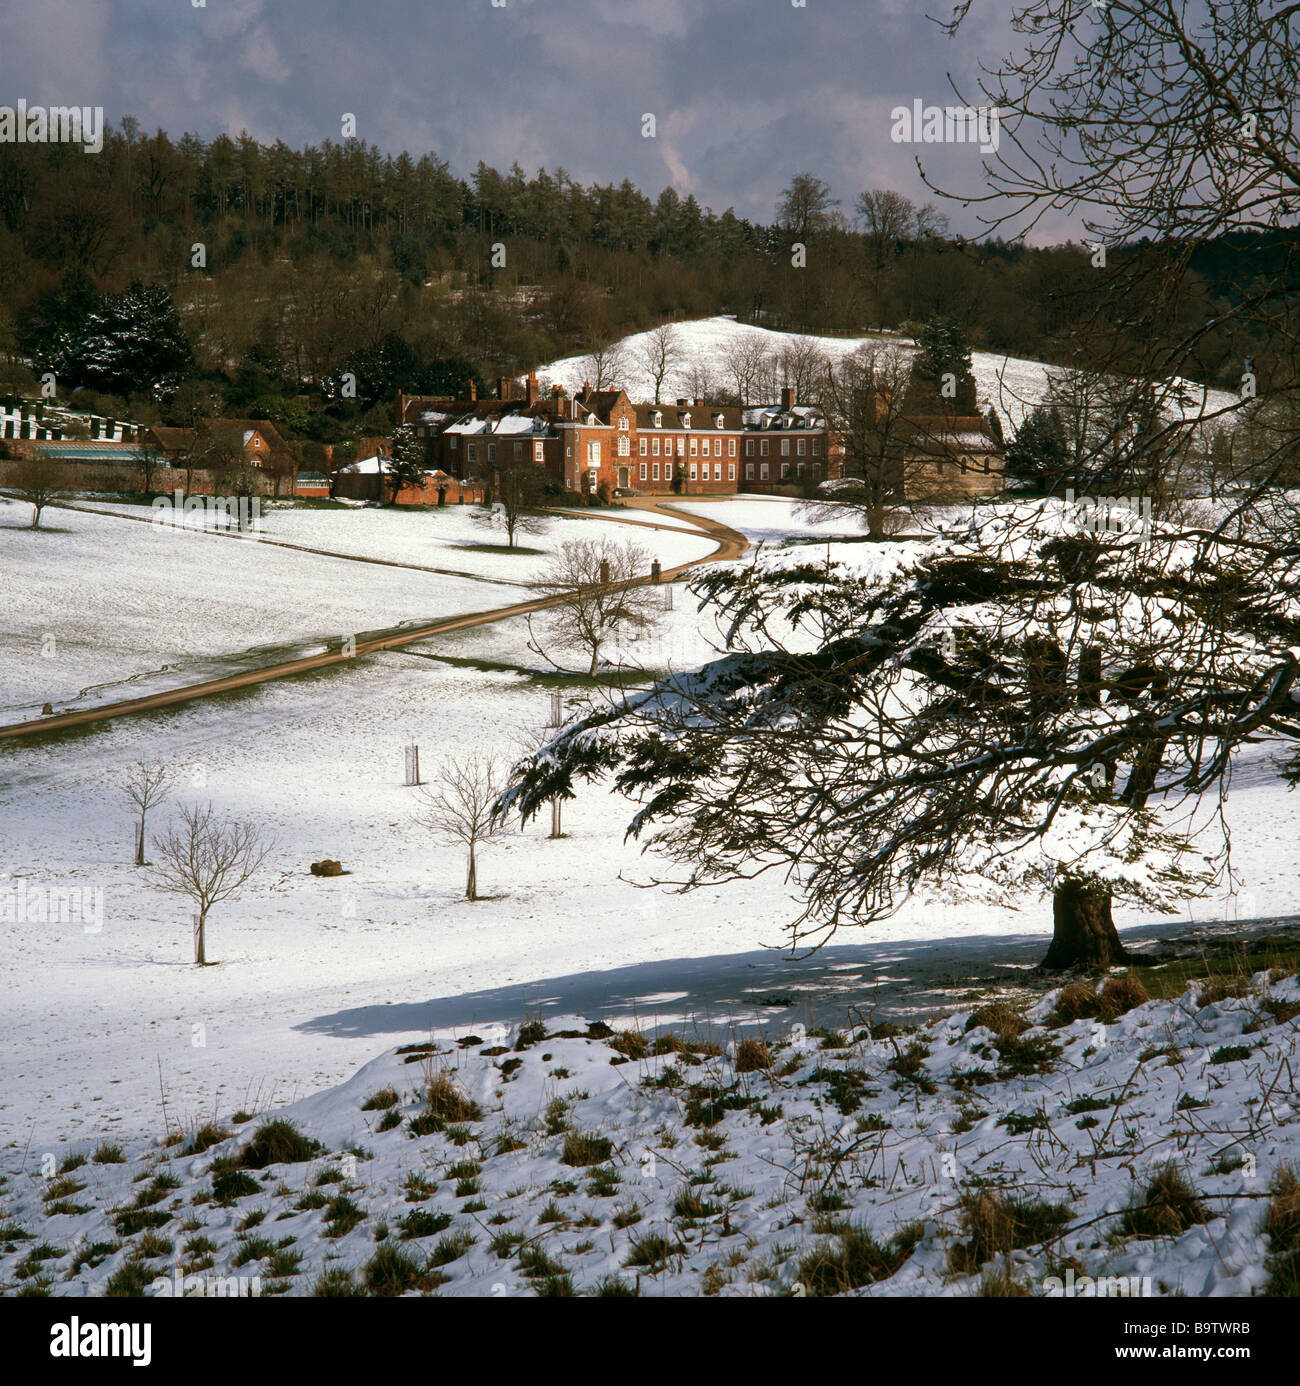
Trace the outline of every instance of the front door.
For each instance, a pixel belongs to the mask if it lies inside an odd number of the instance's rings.
[[[618,470],[618,485],[620,489],[627,489],[629,486],[629,469],[621,466]]]

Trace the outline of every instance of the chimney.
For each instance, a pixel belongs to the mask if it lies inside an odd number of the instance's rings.
[[[477,390],[476,381],[471,378],[468,382],[466,388],[466,395],[469,401],[473,402],[477,402]]]
[[[498,398],[502,401],[508,401],[511,399],[512,387],[512,380],[508,377],[500,377],[498,380]]]
[[[706,402],[703,397],[697,397],[694,402],[695,407],[703,409]]]
[[[591,385],[589,380],[584,380],[583,385],[583,396],[591,393]]]
[[[539,390],[537,378],[535,371],[530,371],[527,378],[527,401],[530,406],[534,405],[538,402],[539,394]]]
[[[781,393],[781,407],[784,412],[790,412],[796,407],[796,389],[792,386],[787,386],[782,388]]]
[[[679,408],[684,408],[688,406],[690,402],[687,398],[678,398],[675,405]]]

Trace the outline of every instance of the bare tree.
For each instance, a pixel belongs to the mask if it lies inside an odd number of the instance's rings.
[[[683,387],[692,399],[714,400],[718,393],[717,380],[707,364],[701,361],[693,361],[681,378]]]
[[[912,368],[909,354],[895,346],[867,343],[824,372],[821,395],[829,426],[844,450],[842,476],[799,504],[804,516],[819,522],[854,515],[873,538],[882,538],[887,531],[887,514],[906,499],[902,447],[907,428],[903,410]]]
[[[539,510],[543,502],[546,474],[540,466],[530,459],[508,459],[497,464],[490,478],[492,485],[492,504],[474,513],[476,523],[504,528],[509,548],[516,547],[517,534],[541,535],[547,531],[549,521]]]
[[[893,262],[898,244],[909,236],[915,211],[913,203],[904,195],[892,189],[865,190],[856,201],[857,210],[865,228],[865,238],[870,257],[873,296],[878,314],[883,312],[883,281],[886,267]]]
[[[160,470],[165,470],[167,465],[166,457],[156,445],[147,442],[141,446],[140,461],[144,491],[148,494],[152,493],[156,473]]]
[[[73,490],[66,479],[66,468],[61,464],[45,457],[35,456],[19,461],[12,469],[6,486],[20,498],[33,506],[32,529],[40,528],[40,515],[47,506]]]
[[[448,758],[441,763],[437,775],[438,788],[421,789],[422,807],[415,815],[417,821],[432,831],[437,839],[449,845],[462,845],[467,853],[466,901],[479,900],[477,885],[477,852],[480,846],[507,831],[505,821],[493,812],[505,782],[505,772],[500,762],[488,756],[472,755],[464,758]]]
[[[746,332],[729,343],[723,354],[724,368],[735,399],[742,407],[759,402],[761,385],[771,372],[769,345],[759,333]]]
[[[148,811],[167,797],[172,789],[172,775],[165,762],[140,759],[127,770],[121,779],[121,789],[138,815],[135,866],[146,866],[145,848],[146,840],[146,818]]]
[[[598,345],[582,360],[583,375],[597,391],[618,388],[628,367],[627,350],[621,341],[605,345]]]
[[[678,366],[681,358],[680,347],[674,326],[670,323],[664,323],[650,332],[640,346],[638,363],[652,379],[654,390],[654,404],[660,404],[665,382]]]
[[[631,542],[620,545],[611,539],[591,540],[565,540],[537,585],[559,601],[544,613],[549,644],[560,650],[580,650],[589,658],[588,677],[596,678],[602,649],[621,632],[641,633],[654,627],[663,615],[658,589],[640,583],[650,572],[647,551]],[[529,648],[559,668],[535,638],[529,616]]]
[[[795,173],[790,185],[783,191],[778,206],[778,224],[798,242],[805,242],[812,236],[829,228],[833,223],[833,214],[831,209],[839,205],[838,200],[832,198],[830,185],[810,173]]]
[[[228,420],[216,419],[202,422],[197,429],[187,462],[187,495],[191,486],[195,466],[212,472],[215,487],[216,483],[227,484],[245,468],[244,431],[241,425]]]
[[[785,342],[779,356],[780,373],[786,386],[794,387],[797,401],[807,402],[813,398],[824,381],[827,370],[830,364],[827,357],[814,339],[806,337],[794,337]]]
[[[195,908],[194,929],[195,965],[207,964],[205,944],[207,917],[213,906],[236,897],[261,868],[275,844],[261,830],[246,822],[217,820],[210,805],[191,805],[181,809],[180,822],[153,839],[153,849],[159,861],[151,870],[153,883],[162,889],[189,899]]]

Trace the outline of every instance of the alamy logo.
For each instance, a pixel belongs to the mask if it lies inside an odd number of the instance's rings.
[[[1109,496],[1076,498],[1073,489],[1067,489],[1065,495],[1067,511],[1078,530],[1085,533],[1124,533],[1135,527],[1129,517],[1138,518],[1137,529],[1144,535],[1151,531],[1152,502],[1150,497],[1117,497]]]
[[[83,1322],[74,1315],[69,1322],[58,1322],[51,1326],[50,1356],[55,1357],[130,1357],[134,1366],[148,1366],[151,1361],[151,1324]]]
[[[157,1297],[241,1297],[260,1296],[262,1289],[261,1277],[229,1276],[205,1276],[200,1274],[182,1275],[179,1270],[173,1269],[171,1277],[159,1277],[151,1282],[148,1288],[149,1293]]]
[[[1053,1276],[1045,1277],[1042,1283],[1044,1296],[1053,1297],[1151,1297],[1151,1277],[1121,1276],[1092,1278],[1088,1276],[1077,1277],[1071,1267],[1066,1269],[1064,1278]]]
[[[24,880],[13,884],[0,884],[0,923],[81,923],[86,934],[102,932],[104,912],[104,887],[74,886],[29,886]]]
[[[177,489],[171,497],[158,495],[152,501],[153,523],[159,526],[170,526],[207,532],[216,531],[236,531],[241,538],[261,538],[261,498],[257,496],[213,496],[193,495],[186,497],[182,490]]]
[[[53,107],[29,106],[25,99],[20,99],[16,106],[0,106],[0,143],[65,143],[82,144],[85,152],[98,154],[103,148],[104,116],[103,107]]]
[[[891,140],[896,143],[967,143],[978,144],[982,153],[997,152],[1000,138],[1000,113],[997,107],[984,108],[926,105],[918,98],[909,106],[897,106],[891,110]]]

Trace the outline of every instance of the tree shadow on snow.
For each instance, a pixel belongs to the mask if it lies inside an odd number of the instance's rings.
[[[535,980],[422,1001],[361,1006],[316,1016],[293,1027],[299,1031],[343,1038],[427,1036],[430,1032],[463,1031],[496,1023],[511,1025],[538,1014],[545,1020],[571,1015],[616,1025],[783,1030],[797,1023],[833,1028],[874,1022],[919,1023],[978,1004],[992,989],[1021,986],[1044,992],[1060,980],[1032,974],[1048,948],[1045,933],[957,934],[937,939],[880,941],[828,946],[803,959],[770,950],[656,961]],[[1181,920],[1124,928],[1122,937],[1139,962],[1168,939],[1181,944],[1246,937],[1266,926],[1300,922],[1294,917],[1197,923]]]

